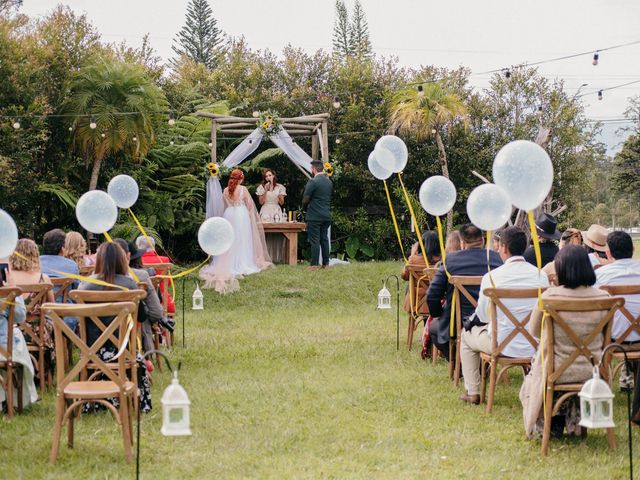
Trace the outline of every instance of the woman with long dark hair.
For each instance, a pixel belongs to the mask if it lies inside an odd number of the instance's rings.
[[[127,256],[123,249],[116,243],[102,243],[96,253],[96,261],[94,274],[89,277],[112,285],[107,286],[85,281],[80,284],[79,290],[119,290],[117,286],[132,290],[138,289],[138,285],[128,274]],[[149,377],[145,364],[140,360],[142,355],[138,354],[138,382],[140,398],[140,407],[144,413],[151,410],[151,398]],[[113,343],[107,342],[98,350],[97,354],[103,361],[108,362],[116,356],[117,348]],[[87,345],[93,344],[102,333],[100,329],[92,321],[87,321]],[[106,325],[113,321],[113,317],[101,317],[101,321]],[[96,410],[101,409],[99,404],[93,404]],[[83,410],[89,411],[89,403]]]
[[[245,275],[256,273],[270,266],[271,261],[266,249],[265,238],[254,203],[248,190],[242,184],[244,180],[244,173],[239,169],[233,169],[230,175],[227,187],[223,190],[223,199],[225,207],[223,217],[230,222],[234,230],[234,241],[230,249],[222,255],[214,257],[211,263],[200,270],[200,277],[205,283],[205,288],[213,288],[223,294],[237,290],[239,286],[238,279]]]

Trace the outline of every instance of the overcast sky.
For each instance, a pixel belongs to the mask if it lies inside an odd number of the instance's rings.
[[[402,65],[417,67],[422,64],[448,67],[467,66],[474,72],[482,72],[525,62],[533,62],[571,54],[598,50],[611,46],[640,40],[640,1],[635,0],[410,0],[361,0],[367,18],[374,51],[378,55],[398,57]],[[335,7],[334,0],[209,0],[219,26],[229,36],[244,36],[252,49],[268,49],[278,54],[287,43],[312,51],[321,48],[330,51]],[[149,32],[152,45],[164,59],[170,58],[172,41],[183,24],[188,0],[24,0],[21,12],[36,17],[46,15],[58,2],[67,5],[77,12],[86,14],[102,35],[104,41],[125,41],[139,47],[143,35]],[[603,101],[597,101],[596,91],[640,79],[640,44],[601,53],[598,67],[591,66],[591,55],[540,65],[540,72],[550,78],[564,78],[569,92],[577,92],[582,84],[589,84],[581,90],[588,117],[594,119],[620,119],[629,97],[640,94],[640,83],[605,92]],[[613,134],[622,124],[606,123],[603,139],[612,151],[621,140]],[[487,86],[489,75],[473,75],[470,83],[479,88]],[[350,12],[355,0],[345,0]]]

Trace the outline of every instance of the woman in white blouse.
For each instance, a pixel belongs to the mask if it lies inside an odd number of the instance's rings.
[[[284,203],[284,198],[286,195],[286,188],[281,184],[277,183],[275,172],[271,169],[265,169],[263,172],[263,182],[258,187],[256,191],[259,201],[262,206],[260,210],[260,216],[263,222],[272,222],[277,214],[279,218],[282,214],[281,207]]]

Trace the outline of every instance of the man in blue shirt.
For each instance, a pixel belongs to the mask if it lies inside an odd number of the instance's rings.
[[[43,255],[40,256],[41,272],[49,277],[54,278],[65,277],[65,274],[79,274],[79,269],[77,265],[74,261],[64,257],[64,246],[66,235],[64,231],[60,229],[53,229],[44,234],[43,241]],[[78,321],[75,317],[65,317],[64,322],[75,331]],[[79,282],[75,280],[71,289],[78,289]],[[53,293],[58,302],[57,293],[58,289],[54,287]]]

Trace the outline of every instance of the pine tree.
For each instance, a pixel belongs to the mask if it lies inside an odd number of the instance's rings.
[[[333,42],[333,54],[342,57],[352,56],[353,52],[352,45],[350,41],[348,12],[343,0],[336,0],[335,10],[336,12],[336,17],[334,25]]]
[[[204,64],[210,69],[214,69],[219,62],[220,58],[225,53],[224,44],[224,34],[217,26],[217,21],[213,16],[212,10],[206,0],[191,0],[187,8],[186,23],[178,34],[178,38],[174,40],[173,51],[180,56],[184,55],[196,62]]]
[[[362,59],[371,57],[372,53],[372,47],[369,37],[368,26],[363,9],[359,0],[356,0],[353,12],[353,18],[349,30],[349,42],[352,53],[356,58]]]

